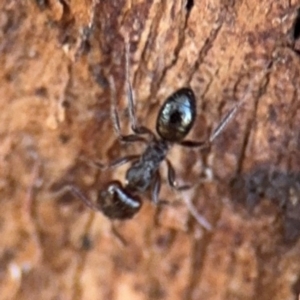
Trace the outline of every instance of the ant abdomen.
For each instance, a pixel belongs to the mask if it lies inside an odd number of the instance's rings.
[[[181,88],[171,95],[166,100],[160,109],[157,119],[156,128],[157,132],[162,139],[167,141],[174,142],[179,142],[187,136],[193,125],[196,117],[196,102],[194,92],[189,88]]]
[[[122,186],[122,184],[118,181],[113,181],[109,183],[106,189],[99,191],[97,202],[98,209],[102,211],[104,215],[111,219],[130,219],[141,209],[142,203],[139,197],[135,195],[130,191]]]

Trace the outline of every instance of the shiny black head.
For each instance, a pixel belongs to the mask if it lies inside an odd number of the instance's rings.
[[[138,196],[134,195],[127,189],[122,187],[121,183],[117,181],[113,181],[108,185],[107,189],[100,191],[98,196],[97,203],[98,209],[102,211],[104,215],[111,219],[131,219],[140,209],[142,205],[141,201]]]
[[[162,139],[172,142],[179,142],[186,137],[193,125],[196,117],[196,103],[195,96],[193,92],[190,88],[181,88],[167,98],[165,102],[162,106],[160,110],[157,118],[156,127],[157,132]]]

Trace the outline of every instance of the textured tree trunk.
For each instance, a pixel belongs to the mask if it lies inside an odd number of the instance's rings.
[[[204,300],[231,299],[280,300],[297,299],[300,289],[300,203],[299,143],[300,113],[299,74],[300,66],[300,19],[297,1],[252,0],[244,1],[157,0],[141,1],[114,0],[82,1],[58,0],[15,1],[3,0],[0,5],[0,137],[0,199],[1,203],[0,226],[0,299],[185,299]],[[193,182],[191,190],[179,193],[168,188],[164,163],[161,169],[163,178],[160,199],[169,201],[170,205],[153,206],[149,192],[142,195],[144,207],[132,220],[111,222],[100,212],[93,212],[78,199],[62,189],[69,184],[74,184],[93,200],[109,180],[117,179],[123,182],[128,165],[112,170],[98,170],[92,162],[105,162],[130,154],[140,154],[146,146],[140,143],[120,144],[114,131],[110,117],[111,79],[115,82],[122,132],[130,133],[127,108],[125,62],[125,37],[130,41],[130,78],[134,91],[138,122],[154,131],[157,113],[165,98],[180,87],[191,86],[197,97],[197,119],[189,139],[206,140],[229,110],[241,103],[236,115],[207,151],[191,150],[174,145],[168,156],[176,170],[178,182]],[[196,222],[187,204],[189,200],[213,228],[210,232]]]

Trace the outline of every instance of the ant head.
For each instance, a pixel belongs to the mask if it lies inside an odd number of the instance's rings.
[[[190,88],[181,88],[174,93],[168,97],[162,106],[158,114],[156,125],[157,132],[161,138],[167,141],[174,142],[179,142],[187,136],[193,125],[196,117],[196,105],[195,96],[193,92]]]
[[[111,219],[130,219],[141,209],[142,203],[139,197],[129,192],[128,189],[124,188],[119,181],[114,181],[109,184],[105,190],[100,191],[98,196],[97,203],[97,207],[102,211],[104,215]]]

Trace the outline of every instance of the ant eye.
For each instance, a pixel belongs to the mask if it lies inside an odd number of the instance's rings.
[[[188,88],[182,88],[167,98],[165,102],[161,108],[159,112],[156,125],[156,129],[160,137],[165,140],[174,142],[178,142],[184,138],[189,132],[192,127],[195,120],[196,114],[196,109],[195,96],[192,90]]]

